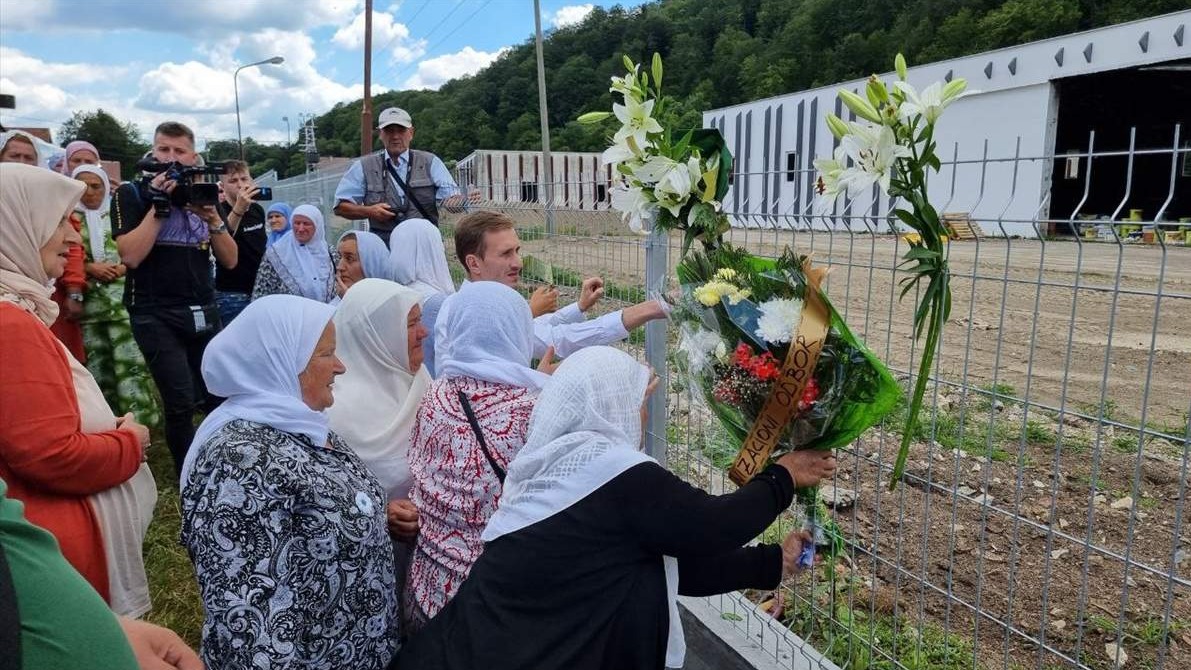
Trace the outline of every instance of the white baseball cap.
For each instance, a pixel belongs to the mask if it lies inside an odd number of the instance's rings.
[[[412,127],[412,120],[409,114],[405,110],[395,107],[390,107],[382,111],[379,116],[378,127],[382,129],[390,125],[399,125],[407,128]]]

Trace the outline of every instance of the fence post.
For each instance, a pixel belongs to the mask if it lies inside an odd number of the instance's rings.
[[[661,380],[659,387],[649,400],[648,409],[649,413],[645,438],[645,451],[665,467],[667,459],[667,402],[669,385],[666,353],[667,343],[668,319],[649,321],[645,327],[645,359]],[[666,293],[669,237],[667,232],[654,228],[644,241],[645,255],[645,288],[647,298],[660,297]]]

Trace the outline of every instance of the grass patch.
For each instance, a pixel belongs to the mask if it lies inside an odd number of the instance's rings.
[[[200,643],[203,618],[203,609],[193,566],[187,553],[180,543],[181,514],[177,482],[172,459],[160,432],[154,431],[153,442],[155,446],[149,450],[149,463],[157,483],[158,499],[153,518],[144,542],[144,552],[153,609],[144,619],[153,623],[167,627],[179,634],[191,647],[197,649]]]
[[[1124,454],[1137,454],[1139,447],[1139,439],[1134,435],[1128,435],[1124,436],[1118,436],[1113,438],[1111,445],[1114,450]]]

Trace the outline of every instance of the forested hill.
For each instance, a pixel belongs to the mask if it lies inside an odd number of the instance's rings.
[[[596,9],[580,24],[551,32],[544,43],[552,149],[559,150],[596,150],[604,147],[607,128],[580,127],[573,119],[585,111],[610,108],[609,77],[623,72],[622,53],[645,63],[654,51],[665,58],[664,87],[680,103],[672,109],[684,125],[699,125],[703,110],[828,84],[891,69],[893,55],[902,50],[912,64],[945,59],[1184,9],[1188,0],[659,0],[634,9]],[[540,143],[535,55],[532,36],[474,76],[450,81],[437,91],[390,92],[374,97],[374,114],[392,104],[410,111],[416,126],[415,146],[436,152],[446,160],[458,160],[477,148],[538,150]],[[360,101],[339,105],[318,120],[317,134],[322,155],[355,155],[359,142]]]

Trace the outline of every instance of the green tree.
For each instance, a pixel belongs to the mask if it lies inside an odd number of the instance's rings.
[[[144,142],[136,125],[128,121],[120,121],[111,114],[101,108],[94,111],[75,111],[70,119],[63,124],[58,132],[62,147],[75,140],[87,140],[99,150],[101,159],[117,161],[121,164],[121,176],[125,179],[130,179],[136,174],[135,165],[149,148],[149,144]]]

